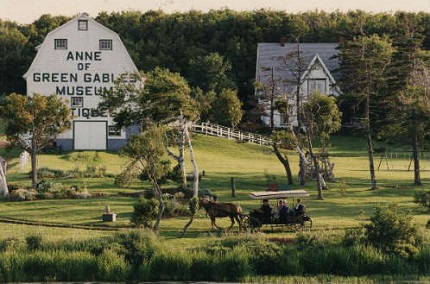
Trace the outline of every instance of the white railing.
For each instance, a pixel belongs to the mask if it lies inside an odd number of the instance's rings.
[[[202,123],[200,124],[193,124],[191,128],[192,131],[198,133],[230,139],[235,139],[241,141],[263,145],[271,145],[271,140],[263,135],[255,134],[234,129],[210,123]]]

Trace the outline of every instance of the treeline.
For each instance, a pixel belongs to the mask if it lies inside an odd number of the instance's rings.
[[[303,42],[338,42],[343,38],[350,38],[358,34],[394,35],[404,21],[398,20],[407,14],[400,12],[394,14],[384,13],[373,14],[360,11],[326,13],[321,11],[292,14],[284,11],[262,10],[247,12],[238,12],[226,9],[224,10],[213,10],[206,13],[196,11],[168,14],[161,11],[100,13],[95,19],[120,35],[139,70],[149,71],[158,66],[167,68],[174,72],[178,72],[187,79],[192,87],[198,87],[204,92],[229,87],[237,88],[245,110],[253,107],[249,100],[253,92],[253,79],[255,75],[255,63],[257,42],[278,42],[282,37],[288,41],[299,40]],[[39,19],[28,25],[20,25],[14,22],[0,21],[0,95],[8,94],[12,92],[25,93],[25,82],[22,77],[29,67],[36,53],[35,49],[43,40],[48,32],[67,22],[70,18],[59,16],[42,15]],[[407,17],[416,22],[417,30],[424,38],[422,45],[423,50],[430,47],[430,13],[408,13]]]

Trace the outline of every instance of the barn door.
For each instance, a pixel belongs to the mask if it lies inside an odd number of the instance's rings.
[[[74,150],[107,150],[107,121],[74,121]]]

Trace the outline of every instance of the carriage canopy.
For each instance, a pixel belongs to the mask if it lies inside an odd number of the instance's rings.
[[[298,197],[296,198],[303,197],[307,197],[311,195],[305,190],[301,189],[296,189],[298,190],[278,191],[261,191],[251,192],[250,195],[253,199],[270,199],[281,198],[285,198]]]

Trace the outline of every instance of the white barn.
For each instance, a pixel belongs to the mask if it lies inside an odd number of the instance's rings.
[[[299,95],[301,103],[306,102],[308,95],[317,92],[328,95],[334,96],[338,96],[341,92],[336,84],[336,80],[332,72],[340,67],[336,56],[338,52],[337,48],[338,44],[332,43],[279,43],[259,43],[257,47],[256,72],[255,80],[262,85],[269,86],[272,91],[272,85],[278,99],[287,100],[289,105],[288,114],[288,119],[283,115],[275,111],[274,116],[274,127],[287,127],[293,125],[297,125],[296,106],[296,98],[297,90],[301,90]],[[261,118],[264,123],[269,125],[270,102],[261,90],[256,89],[256,94],[260,99],[260,103],[263,107],[266,113]],[[301,85],[297,88],[297,83]]]
[[[42,44],[37,49],[37,53],[29,69],[24,76],[27,83],[27,95],[37,94],[46,95],[55,94],[65,99],[70,106],[74,116],[72,126],[70,130],[60,135],[57,140],[57,146],[65,150],[116,150],[126,143],[130,130],[121,130],[115,128],[112,117],[105,113],[98,112],[96,109],[100,101],[100,94],[112,88],[118,75],[127,72],[139,72],[128,53],[118,34],[100,24],[84,13],[50,32],[49,32]]]

